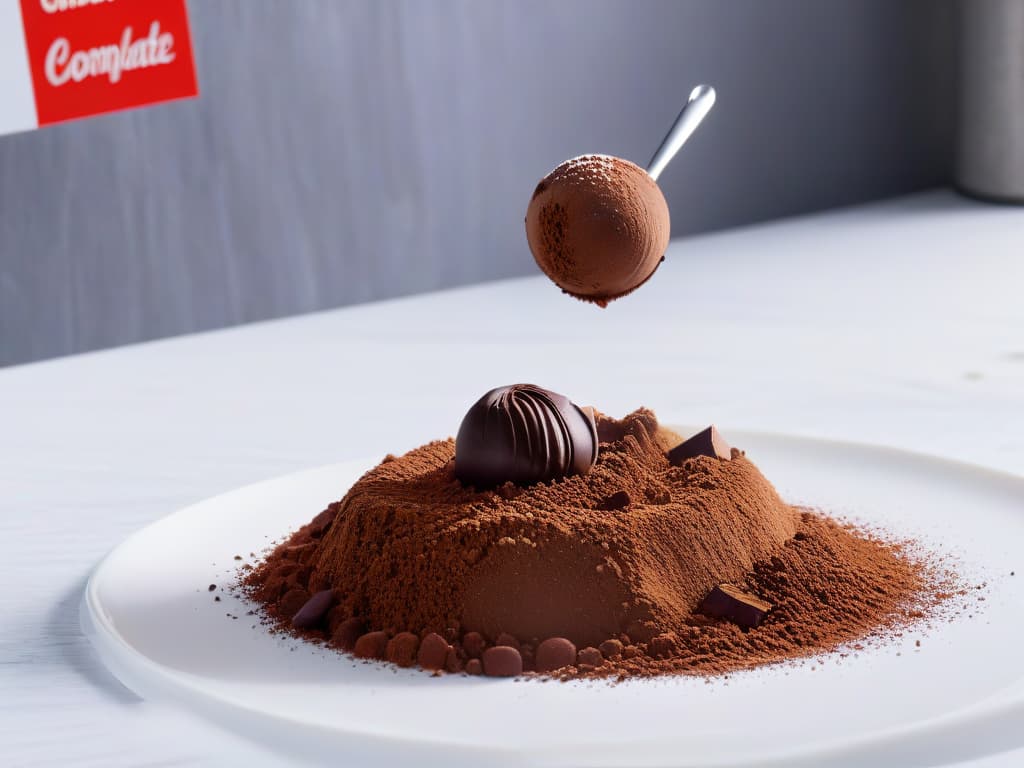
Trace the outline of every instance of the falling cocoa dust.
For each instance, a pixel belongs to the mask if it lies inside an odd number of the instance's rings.
[[[347,494],[274,549],[256,569],[242,575],[242,588],[276,628],[366,658],[388,659],[403,666],[479,674],[487,647],[512,646],[520,653],[524,674],[537,673],[537,647],[548,638],[566,638],[578,653],[574,663],[544,673],[561,678],[625,678],[665,675],[714,675],[817,654],[864,641],[893,636],[956,594],[964,594],[954,575],[931,564],[915,548],[831,519],[818,511],[787,506],[744,453],[734,449],[730,460],[699,456],[672,467],[664,454],[682,438],[658,425],[653,413],[642,409],[619,421],[599,416],[600,456],[590,474],[524,488],[509,485],[482,492],[462,486],[453,474],[454,441],[435,441],[399,457],[390,456],[360,479]],[[750,629],[697,613],[704,595],[719,584],[730,583],[772,605],[761,625]]]

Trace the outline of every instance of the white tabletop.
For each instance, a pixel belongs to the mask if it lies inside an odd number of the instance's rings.
[[[493,385],[533,381],[616,415],[646,404],[668,422],[740,427],[885,444],[1024,473],[1024,209],[985,206],[939,192],[674,242],[657,276],[637,293],[603,310],[564,297],[541,276],[380,303],[0,370],[0,749],[4,765],[145,766],[282,763],[282,756],[126,691],[100,666],[78,628],[78,599],[91,566],[129,533],[186,504],[237,486],[309,466],[403,449],[455,431],[467,406]],[[969,763],[975,768],[1021,765],[1023,751]]]

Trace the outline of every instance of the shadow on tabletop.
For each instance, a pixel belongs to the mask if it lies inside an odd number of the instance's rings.
[[[54,640],[65,663],[75,672],[111,699],[121,704],[137,704],[143,699],[124,686],[117,678],[104,667],[98,656],[81,630],[79,613],[81,601],[89,576],[82,576],[51,609],[46,618],[46,635]]]

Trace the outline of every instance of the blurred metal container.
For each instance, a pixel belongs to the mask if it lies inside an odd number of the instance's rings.
[[[955,183],[967,194],[1004,202],[1024,203],[1024,0],[959,0],[961,42],[957,148]]]

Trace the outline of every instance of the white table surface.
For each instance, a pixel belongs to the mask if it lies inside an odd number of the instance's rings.
[[[455,431],[466,408],[489,387],[520,381],[536,382],[617,416],[644,403],[667,421],[769,430],[903,447],[1024,474],[1024,209],[980,205],[942,191],[674,242],[660,271],[646,287],[603,311],[564,297],[543,278],[536,277],[369,305],[0,370],[0,764],[16,766],[191,766],[219,764],[279,765],[289,760],[156,702],[138,700],[101,667],[78,629],[78,600],[90,567],[128,534],[186,504],[244,484],[318,464],[400,450]],[[970,763],[975,768],[1024,765],[1022,751]]]

